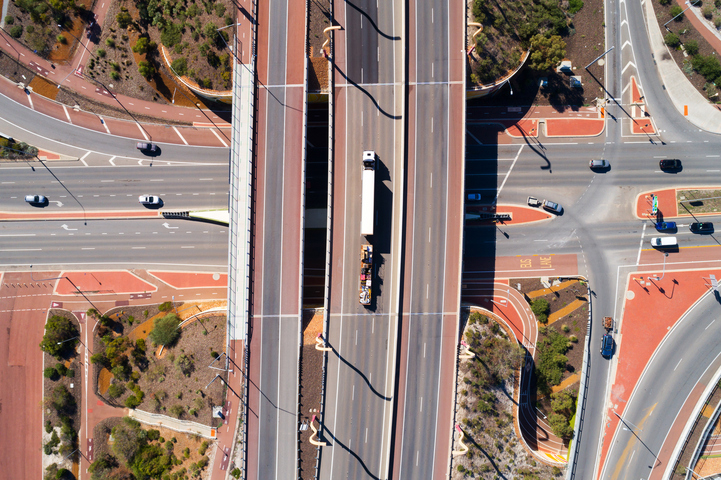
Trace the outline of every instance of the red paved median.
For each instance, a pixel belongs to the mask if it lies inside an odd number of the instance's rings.
[[[603,132],[605,125],[605,120],[601,118],[596,119],[582,118],[553,118],[555,119],[546,118],[546,137],[571,137],[598,136]]]
[[[635,215],[641,219],[650,219],[655,221],[655,216],[652,211],[653,201],[653,194],[658,198],[658,211],[661,212],[664,218],[673,218],[679,216],[676,199],[676,189],[666,189],[664,190],[657,190],[646,192],[639,194],[636,200],[636,206]]]
[[[541,209],[524,206],[514,205],[499,205],[493,206],[489,205],[487,206],[470,206],[466,207],[466,212],[467,216],[475,213],[480,214],[507,214],[511,215],[511,220],[497,221],[501,225],[509,225],[530,223],[548,219],[554,216]],[[471,219],[467,218],[466,225],[478,225],[493,224],[492,220]]]
[[[217,287],[223,287],[227,286],[227,274],[211,273],[168,272],[148,271],[148,273],[176,289],[200,288]]]
[[[153,292],[157,291],[157,287],[126,271],[108,272],[65,272],[61,275],[66,278],[59,281],[55,293],[58,295],[78,295],[78,289],[86,295],[91,294],[95,295],[102,294],[119,294],[143,292]]]

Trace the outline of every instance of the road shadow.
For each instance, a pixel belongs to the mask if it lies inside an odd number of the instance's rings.
[[[334,446],[338,446],[347,452],[356,459],[365,472],[368,477],[375,480],[380,480],[380,477],[376,476],[369,470],[367,466],[360,457],[356,453],[343,443],[334,436],[334,434],[329,431],[324,424],[322,430],[319,432],[322,436],[322,440],[327,441],[328,443],[328,447]],[[333,442],[329,442],[330,439]]]
[[[337,356],[339,360],[352,370],[358,374],[365,382],[368,387],[374,395],[381,399],[385,401],[389,401],[393,400],[393,397],[387,397],[383,395],[375,389],[363,372],[350,363],[343,357],[339,353],[332,344],[326,342],[327,347],[331,348],[332,352]]]
[[[373,103],[380,113],[386,117],[393,120],[399,120],[403,117],[400,115],[394,115],[384,110],[373,96],[369,92],[347,76],[336,64],[333,59],[331,59],[333,67],[346,81],[367,96],[369,100]]]

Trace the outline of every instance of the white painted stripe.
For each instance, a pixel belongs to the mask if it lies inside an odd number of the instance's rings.
[[[223,145],[223,146],[227,148],[228,146],[228,145],[223,139],[214,129],[209,130],[212,132]]]
[[[183,142],[186,145],[188,145],[188,143],[184,138],[178,129],[174,126],[173,125],[173,129]]]

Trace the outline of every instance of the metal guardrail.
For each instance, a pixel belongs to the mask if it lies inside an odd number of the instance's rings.
[[[576,417],[574,426],[573,447],[568,459],[566,475],[566,479],[570,480],[574,478],[577,457],[580,444],[579,440],[585,413],[585,403],[587,396],[587,385],[590,373],[589,370],[591,330],[592,322],[593,298],[588,280],[584,277],[580,277],[586,283],[589,301],[589,309],[585,342],[585,354],[582,366],[579,391],[576,409]]]

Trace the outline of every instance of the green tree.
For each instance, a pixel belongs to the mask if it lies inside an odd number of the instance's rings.
[[[669,13],[672,18],[676,17],[675,18],[676,21],[681,21],[683,18],[683,11],[682,7],[676,4],[675,4],[670,8]]]
[[[558,414],[552,413],[548,415],[549,426],[550,424],[554,434],[557,436],[565,439],[570,438],[573,434],[573,428],[569,424],[568,420],[565,416]]]
[[[132,49],[136,53],[141,54],[145,54],[150,51],[154,50],[157,46],[154,42],[150,41],[148,37],[143,36],[138,39]]]
[[[131,465],[136,455],[147,443],[146,434],[144,430],[140,427],[140,423],[129,417],[124,417],[123,422],[117,425],[112,429],[112,433],[114,440],[112,447],[113,451],[118,458],[127,465]]]
[[[680,38],[675,33],[671,32],[670,32],[665,35],[664,40],[666,44],[670,47],[675,49],[676,48],[681,44]]]
[[[153,64],[147,61],[140,61],[138,70],[141,75],[147,79],[152,78],[155,74],[155,68]]]
[[[182,37],[182,33],[180,25],[176,24],[172,22],[167,22],[161,31],[161,41],[166,47],[171,48],[181,41]]]
[[[721,76],[721,64],[715,55],[702,56],[704,55],[697,55],[692,58],[692,65],[693,69],[703,76],[709,82],[715,82],[718,77]]]
[[[54,315],[47,322],[45,328],[45,333],[39,347],[45,352],[56,357],[60,357],[67,352],[73,351],[79,340],[70,340],[74,337],[79,337],[79,332],[77,328],[69,319],[60,316]]]
[[[539,298],[531,302],[531,310],[536,316],[539,322],[543,323],[547,323],[547,317],[550,312],[550,304],[545,298]]]
[[[116,18],[118,25],[121,29],[126,29],[132,22],[132,18],[125,7],[122,7],[120,12],[117,14]]]
[[[697,55],[699,51],[699,46],[697,41],[694,40],[690,40],[684,44],[684,47],[687,53],[692,56]]]
[[[185,76],[187,73],[187,60],[185,57],[181,57],[174,60],[171,65],[172,68],[175,73],[180,76]]]
[[[531,53],[529,66],[534,70],[541,71],[547,71],[553,69],[561,62],[566,55],[566,44],[559,35],[554,35],[548,36],[541,34],[536,34],[530,40]]]
[[[63,385],[57,385],[53,391],[49,399],[50,406],[52,406],[59,414],[74,415],[77,405],[74,398],[68,389]]]
[[[57,371],[54,367],[48,367],[44,369],[43,373],[44,377],[54,381],[59,380],[60,376]]]
[[[119,397],[124,393],[126,389],[124,384],[120,383],[112,383],[108,389],[108,395],[111,399],[115,399]]]
[[[173,344],[177,340],[180,335],[180,329],[178,328],[180,320],[173,312],[155,320],[153,330],[150,332],[149,337],[156,345],[161,345],[168,346]]]
[[[584,4],[582,0],[569,0],[569,13],[573,15],[579,11],[583,8]]]
[[[203,32],[208,40],[214,43],[219,41],[217,27],[213,22],[209,22],[205,24]]]
[[[577,391],[573,389],[565,389],[559,392],[551,394],[551,407],[554,412],[566,416],[567,419],[573,416],[575,412],[576,406]]]

